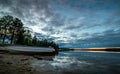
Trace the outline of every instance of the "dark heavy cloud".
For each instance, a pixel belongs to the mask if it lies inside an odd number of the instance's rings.
[[[119,41],[120,43],[120,29],[118,30],[108,30],[104,32],[100,35],[99,33],[99,35],[95,34],[97,35],[91,38],[86,40],[90,43],[93,43],[91,42],[98,44],[96,43],[103,45],[107,44],[112,46],[112,44],[116,45],[120,45]]]
[[[43,31],[47,31],[48,33],[48,31],[52,33],[53,34],[57,33],[58,31],[59,33],[59,29],[65,25],[65,19],[66,21],[65,17],[58,14],[54,14],[51,18],[50,20],[46,21],[47,22],[47,26],[42,29]],[[57,30],[57,28],[58,28],[58,29]]]
[[[26,26],[32,29],[33,29],[35,35],[40,39],[44,38],[58,42],[59,44],[63,43],[62,44],[67,46],[71,45],[75,46],[94,45],[102,45],[101,43],[107,44],[111,43],[110,44],[114,43],[119,44],[120,32],[119,34],[120,24],[120,0],[0,0],[0,17],[4,16],[5,15],[11,15],[20,18],[26,27]]]
[[[10,5],[12,5],[12,1],[10,0],[0,0],[0,5],[4,6],[2,7],[6,6],[6,7]]]
[[[59,45],[62,47],[81,47],[85,48],[94,47],[109,47],[107,46],[111,47],[116,46],[120,46],[120,29],[115,31],[116,30],[111,30],[113,29],[109,30],[108,30],[101,34],[102,33],[98,33],[94,35],[92,35],[92,37],[84,39],[78,39],[74,42],[76,43],[69,43],[65,44],[63,43]],[[87,33],[86,35],[88,35]]]
[[[114,7],[118,8],[120,4],[120,1],[118,0],[98,0],[100,1],[96,0],[76,0],[72,1],[68,0],[57,0],[56,4],[57,2],[57,4],[61,4],[61,5],[69,8],[72,9],[79,11],[85,11],[89,10],[93,12],[93,11],[102,10],[114,8],[116,8]]]
[[[46,17],[50,15],[52,15],[51,9],[49,8],[48,4],[48,0],[0,0],[1,5],[0,3],[0,5],[4,7],[3,8],[5,7],[10,9],[13,13],[18,15],[21,16],[25,16],[26,15],[27,17],[27,13],[29,17],[30,15],[28,14],[31,14],[35,12],[39,14],[41,13],[41,10],[45,15]]]
[[[50,7],[50,1],[48,0],[0,0],[0,6],[4,7],[0,9],[2,9],[2,11],[0,11],[1,16],[5,15],[9,15],[7,14],[12,15],[18,17],[20,17],[25,24],[25,25],[29,25],[33,26],[37,25],[40,26],[44,26],[42,25],[47,26],[43,28],[43,30],[48,31],[53,31],[51,30],[53,27],[60,26],[64,25],[64,17],[52,11],[54,10]]]

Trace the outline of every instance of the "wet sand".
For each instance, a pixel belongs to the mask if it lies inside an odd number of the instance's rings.
[[[53,60],[50,58],[54,58],[54,56],[45,56],[35,55],[21,54],[16,54],[7,52],[5,48],[4,47],[0,47],[0,74],[38,74],[42,71],[37,72],[39,71],[35,71],[37,70],[33,68],[32,64],[37,61],[40,60]],[[45,72],[44,74],[46,74]]]
[[[21,55],[17,55],[6,53],[0,52],[0,74],[32,74],[32,70],[30,66],[30,61],[34,59],[35,58],[30,57],[32,56]]]

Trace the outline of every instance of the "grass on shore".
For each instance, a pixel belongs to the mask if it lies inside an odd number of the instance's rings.
[[[60,48],[59,51],[73,51],[75,49],[65,48]]]
[[[10,46],[10,44],[0,44],[1,47]]]

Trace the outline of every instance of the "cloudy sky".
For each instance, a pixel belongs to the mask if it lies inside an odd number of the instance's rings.
[[[39,38],[45,38],[50,40],[54,40],[56,42],[61,46],[59,47],[101,47],[116,46],[120,46],[120,0],[0,0],[0,17],[1,17],[5,15],[12,15],[12,16],[20,18],[24,24],[26,26],[32,29]]]

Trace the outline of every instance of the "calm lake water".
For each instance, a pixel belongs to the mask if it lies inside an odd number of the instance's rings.
[[[61,52],[57,55],[52,57],[53,58],[50,58],[54,60],[42,60],[34,61],[32,64],[33,69],[34,69],[40,73],[43,74],[120,74],[120,54],[118,53],[105,53],[89,52]]]

